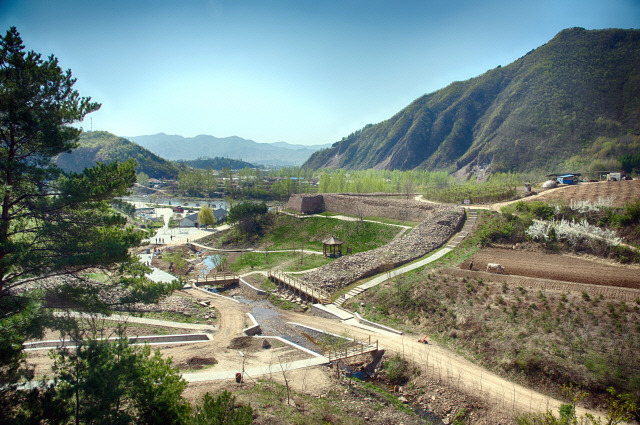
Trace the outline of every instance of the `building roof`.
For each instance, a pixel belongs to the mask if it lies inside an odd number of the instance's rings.
[[[194,222],[198,222],[198,213],[194,213],[189,215],[188,215],[183,218],[184,219],[189,219],[189,220]]]
[[[218,219],[219,218],[224,217],[228,215],[228,212],[225,210],[221,208],[218,208],[213,211],[214,218]]]

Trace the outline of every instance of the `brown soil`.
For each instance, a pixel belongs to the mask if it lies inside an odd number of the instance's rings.
[[[555,201],[562,201],[568,203],[572,200],[587,200],[596,201],[600,198],[606,198],[610,197],[614,198],[613,206],[623,207],[626,202],[632,201],[640,199],[640,180],[629,180],[627,181],[582,183],[543,192],[538,196],[531,197],[526,200],[541,200],[546,202]]]
[[[188,359],[181,364],[177,367],[197,370],[207,366],[215,365],[218,361],[212,357],[203,357],[195,356]]]
[[[473,265],[473,270],[485,271],[488,263],[497,263],[503,266],[506,274],[597,285],[629,288],[640,289],[640,268],[633,266],[622,266],[607,264],[601,261],[589,260],[567,255],[542,253],[516,249],[490,248],[484,248],[472,257]],[[462,269],[469,269],[469,260],[458,266]]]

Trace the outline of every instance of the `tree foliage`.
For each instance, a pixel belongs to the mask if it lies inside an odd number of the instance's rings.
[[[203,205],[200,210],[198,214],[198,222],[200,226],[207,226],[211,225],[211,226],[215,225],[215,220],[214,216],[213,211],[209,206],[205,205]]]
[[[65,173],[54,164],[55,157],[76,148],[81,130],[71,125],[101,106],[86,97],[81,97],[73,87],[75,82],[70,70],[62,71],[56,58],[52,56],[45,60],[33,51],[26,52],[16,28],[11,28],[0,40],[0,354],[0,401],[8,409],[11,402],[20,399],[17,383],[21,377],[30,378],[23,361],[22,344],[29,337],[38,335],[46,321],[50,319],[41,308],[46,295],[78,310],[108,313],[114,304],[152,301],[172,290],[176,285],[153,284],[143,276],[148,270],[131,255],[131,248],[137,246],[144,235],[124,227],[127,219],[110,208],[112,197],[124,195],[135,180],[135,161],[100,163],[79,173]],[[102,269],[109,277],[108,281],[98,285],[85,281],[82,272],[89,268]]]
[[[249,406],[236,406],[236,399],[229,391],[223,391],[221,394],[215,397],[209,393],[204,394],[200,403],[196,407],[191,421],[191,425],[251,425],[253,409]]]
[[[230,208],[227,220],[230,224],[235,224],[238,233],[242,235],[261,234],[262,228],[262,222],[264,217],[267,213],[268,209],[265,203],[241,202],[234,205]]]

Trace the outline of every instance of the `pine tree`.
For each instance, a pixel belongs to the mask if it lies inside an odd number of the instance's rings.
[[[23,361],[22,344],[26,338],[38,334],[46,317],[42,308],[46,295],[82,311],[108,312],[113,303],[151,301],[173,289],[174,285],[161,285],[148,282],[144,277],[145,268],[132,255],[131,248],[137,246],[144,235],[124,227],[127,219],[110,208],[112,197],[124,195],[135,180],[134,162],[99,164],[80,173],[63,173],[53,162],[56,156],[73,149],[81,130],[73,125],[101,106],[87,97],[81,97],[73,87],[76,81],[69,70],[63,71],[54,55],[45,60],[33,51],[26,52],[17,29],[12,26],[0,40],[0,400],[15,396],[16,382],[22,376],[29,377]],[[99,285],[67,277],[82,278],[86,268],[99,268],[113,278]],[[114,296],[107,298],[98,296],[110,287]],[[3,408],[3,415],[11,408]]]

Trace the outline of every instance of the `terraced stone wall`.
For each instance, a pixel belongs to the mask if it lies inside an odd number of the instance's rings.
[[[326,211],[336,213],[346,214],[361,217],[385,217],[398,220],[420,222],[424,220],[431,212],[438,205],[434,204],[403,199],[399,196],[395,197],[369,196],[338,194],[324,194],[324,207]]]

